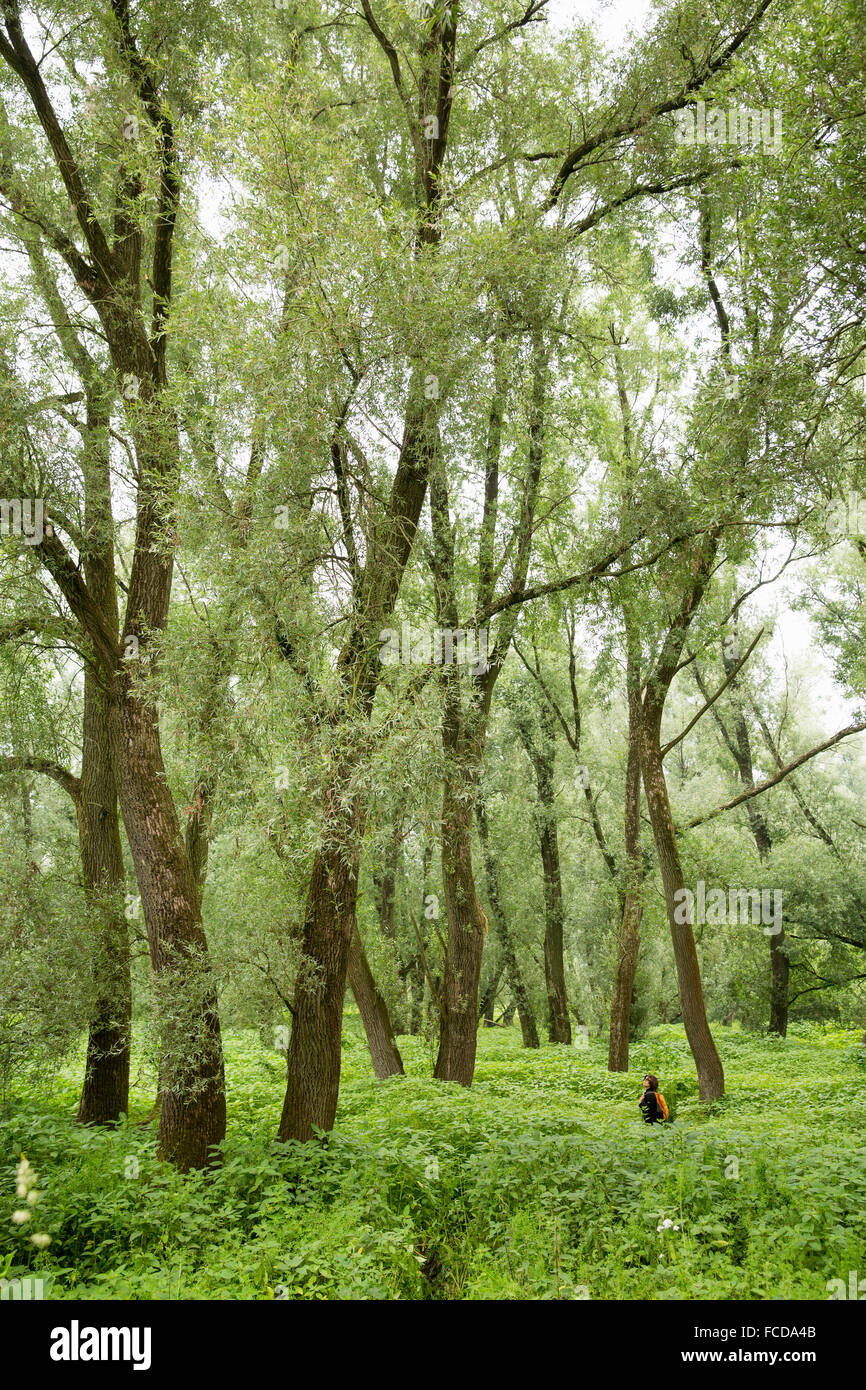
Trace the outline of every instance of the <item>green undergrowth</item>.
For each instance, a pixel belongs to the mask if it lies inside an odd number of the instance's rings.
[[[857,1032],[797,1024],[785,1041],[717,1028],[728,1093],[710,1106],[700,1102],[691,1058],[680,1027],[658,1028],[633,1047],[629,1074],[609,1074],[603,1044],[525,1052],[517,1029],[483,1032],[472,1090],[432,1080],[429,1049],[419,1038],[400,1039],[408,1076],[377,1083],[355,1017],[347,1017],[343,1080],[336,1130],[324,1140],[301,1146],[273,1142],[282,1101],[285,1061],[249,1031],[226,1035],[230,1128],[217,1170],[183,1176],[155,1158],[155,1124],[140,1124],[153,1102],[153,1077],[139,1078],[130,1107],[132,1122],[108,1133],[74,1124],[78,1068],[0,1118],[0,1276],[41,1276],[47,1298],[124,1299],[826,1299],[828,1280],[866,1274],[866,1149],[863,1142],[866,1051]],[[672,1111],[669,1125],[645,1126],[637,1109],[640,1077],[648,1069],[658,1073]],[[24,1153],[38,1174],[39,1200],[30,1227],[14,1226],[15,1170]],[[39,1253],[28,1240],[28,1228],[50,1233],[51,1247]]]

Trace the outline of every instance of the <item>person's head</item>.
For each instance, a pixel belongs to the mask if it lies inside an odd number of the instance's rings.
[[[654,1091],[658,1091],[659,1081],[658,1077],[653,1074],[646,1074],[643,1079],[644,1088]]]

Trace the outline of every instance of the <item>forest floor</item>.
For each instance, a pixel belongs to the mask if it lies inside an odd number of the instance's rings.
[[[708,1106],[698,1101],[694,1070],[681,1027],[659,1027],[632,1047],[629,1074],[608,1074],[603,1043],[523,1051],[518,1028],[482,1031],[475,1082],[470,1091],[431,1079],[432,1048],[421,1038],[400,1038],[407,1078],[375,1082],[357,1016],[347,1015],[341,1100],[336,1129],[324,1143],[282,1146],[273,1141],[283,1100],[284,1059],[250,1030],[226,1034],[230,1131],[217,1172],[182,1176],[154,1158],[155,1124],[138,1124],[153,1104],[154,1076],[146,1066],[135,1076],[131,1123],[113,1132],[83,1130],[74,1123],[81,1062],[2,1113],[0,1131],[0,1276],[42,1276],[47,1298],[250,1299],[828,1299],[828,1281],[866,1275],[866,1148],[863,1143],[866,1055],[859,1032],[796,1024],[785,1041],[715,1027],[728,1081],[726,1097]],[[13,1226],[15,1169],[23,1152],[37,1171],[40,1195],[30,1227]],[[669,1125],[645,1126],[636,1107],[642,1074],[656,1071],[672,1111]],[[51,1234],[51,1248],[39,1254],[28,1240],[28,1229]]]

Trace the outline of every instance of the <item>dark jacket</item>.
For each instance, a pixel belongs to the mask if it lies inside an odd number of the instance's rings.
[[[645,1091],[643,1098],[639,1102],[639,1107],[643,1113],[643,1117],[646,1123],[654,1123],[659,1121],[662,1117],[661,1109],[655,1091],[649,1089]]]

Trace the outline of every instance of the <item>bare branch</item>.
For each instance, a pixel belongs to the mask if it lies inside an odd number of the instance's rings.
[[[661,750],[662,759],[683,740],[700,719],[715,703],[735,678],[746,663],[764,632],[762,627],[742,658],[734,665],[724,681],[715,693],[696,714],[676,738],[667,743]]]
[[[718,816],[755,796],[759,795],[780,782],[804,763],[848,737],[866,730],[866,720],[846,727],[814,748],[794,759],[783,767],[777,774],[748,789],[717,808],[685,823],[678,831],[682,833]]]

